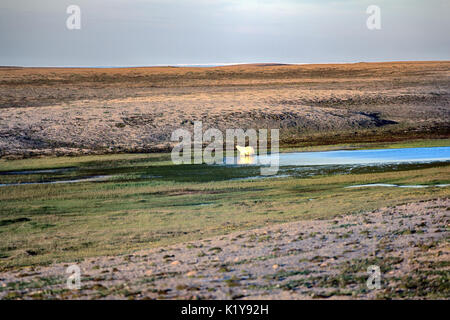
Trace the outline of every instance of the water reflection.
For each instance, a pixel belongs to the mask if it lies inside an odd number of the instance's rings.
[[[256,157],[252,156],[239,156],[241,157],[237,157],[237,164],[240,165],[252,165],[256,164]]]

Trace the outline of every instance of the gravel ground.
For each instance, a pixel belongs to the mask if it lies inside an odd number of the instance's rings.
[[[229,234],[224,236],[119,256],[90,258],[77,263],[81,270],[81,290],[68,290],[66,282],[68,276],[66,270],[70,263],[63,263],[42,267],[28,267],[0,274],[0,298],[5,299],[239,299],[306,299],[317,298],[340,299],[409,298],[450,298],[449,275],[450,248],[448,244],[449,211],[450,199],[437,199],[432,201],[411,203],[375,211],[339,217],[331,220],[302,221]],[[367,288],[368,266],[380,266],[381,276],[381,288],[372,290]]]

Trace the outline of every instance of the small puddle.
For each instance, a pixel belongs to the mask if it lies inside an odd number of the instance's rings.
[[[93,177],[77,179],[67,180],[52,181],[44,182],[28,182],[18,183],[4,184],[0,184],[0,187],[21,186],[22,185],[37,185],[58,184],[66,184],[84,182],[106,181],[113,177],[114,176],[93,176]]]
[[[280,178],[291,177],[291,175],[285,174],[281,175],[265,176],[254,176],[238,178],[234,178],[227,181],[243,181],[252,180],[269,179]]]
[[[52,169],[32,170],[13,171],[1,172],[0,171],[0,175],[27,175],[38,174],[57,173],[63,173],[73,171],[77,169],[78,168],[60,168],[56,169]]]
[[[378,183],[380,184],[372,184],[358,185],[344,187],[347,189],[354,188],[379,187],[386,187],[405,188],[421,188],[440,187],[446,187],[450,186],[450,184],[430,185],[404,185],[388,184],[384,184]]]

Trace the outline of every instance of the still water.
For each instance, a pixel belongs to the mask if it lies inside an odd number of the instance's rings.
[[[315,152],[306,152],[284,153],[279,153],[279,166],[304,166],[327,165],[350,165],[404,163],[414,163],[444,161],[450,161],[450,147],[433,147],[431,148],[413,148],[391,149],[354,150]],[[227,158],[225,160],[225,164],[236,164],[243,165],[248,164],[252,165],[267,164],[277,156],[275,155],[262,156]]]

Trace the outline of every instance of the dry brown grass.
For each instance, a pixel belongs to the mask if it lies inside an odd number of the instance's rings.
[[[450,136],[449,97],[450,61],[438,62],[416,62],[298,65],[245,65],[210,68],[176,68],[172,67],[93,69],[29,68],[0,68],[0,155],[69,154],[167,150],[170,133],[180,126],[191,130],[193,121],[202,120],[205,127],[230,128],[281,128],[282,144],[295,146],[354,142],[406,140],[421,138],[446,138]]]

